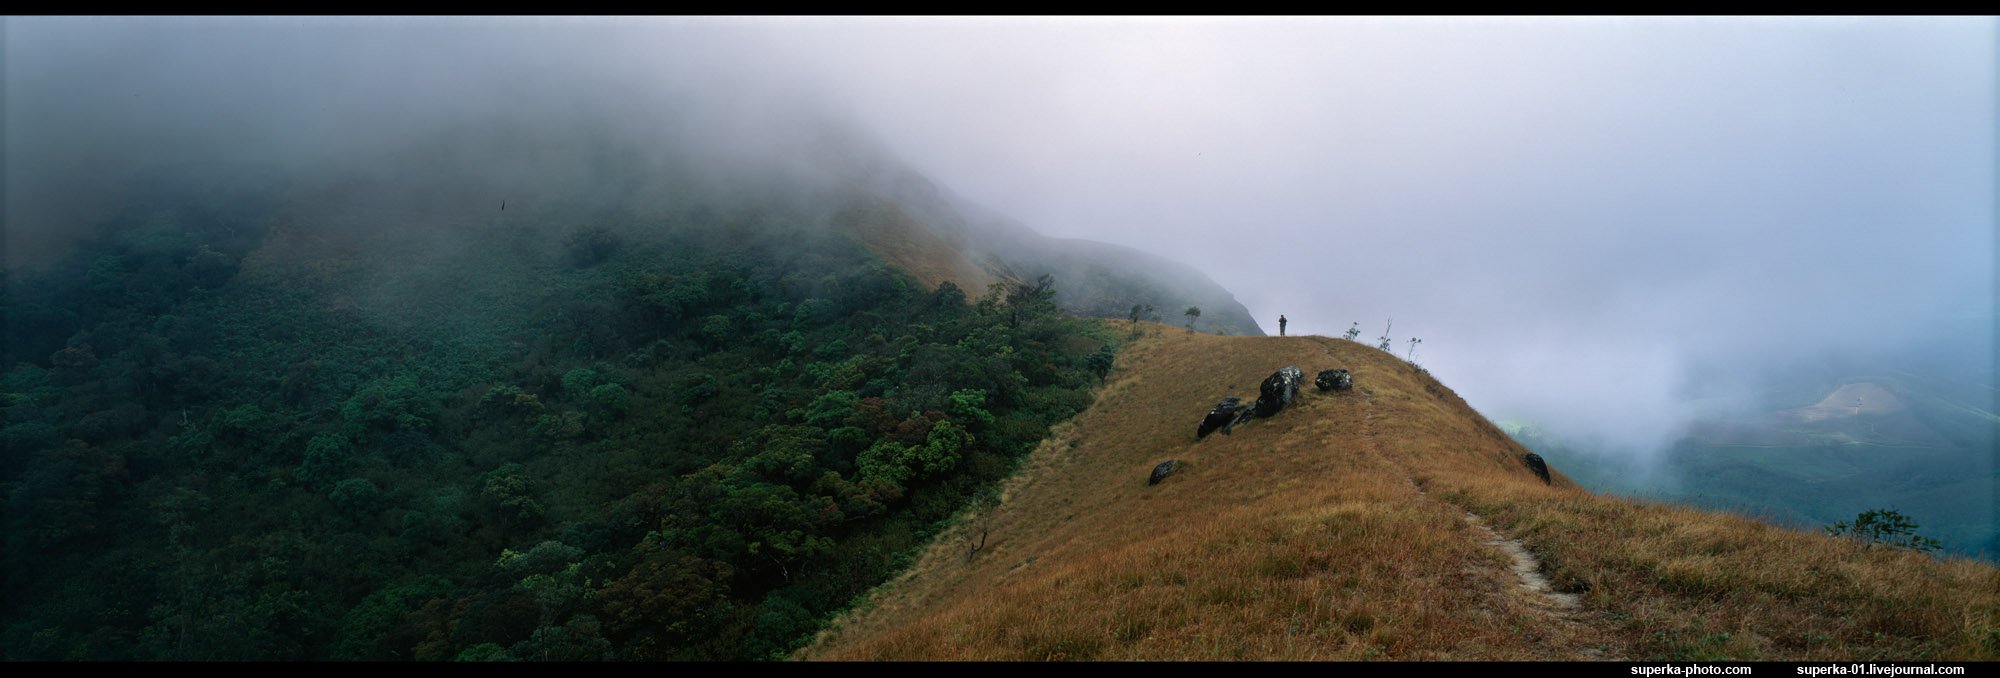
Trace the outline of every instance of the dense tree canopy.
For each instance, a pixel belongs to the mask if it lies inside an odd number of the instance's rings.
[[[1096,323],[1059,317],[1048,279],[993,290],[977,301],[952,284],[924,290],[840,236],[798,225],[593,222],[573,228],[483,230],[430,257],[315,252],[268,262],[270,205],[249,201],[220,212],[164,203],[135,206],[58,266],[6,276],[4,404],[6,535],[5,657],[12,659],[757,659],[785,654],[858,595],[896,571],[966,500],[1010,471],[1052,425],[1089,404],[1089,387],[1110,370],[1111,352]]]

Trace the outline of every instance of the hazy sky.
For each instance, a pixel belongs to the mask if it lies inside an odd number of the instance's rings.
[[[1823,351],[1890,347],[1945,326],[1991,328],[1994,292],[1995,22],[1991,19],[1569,19],[1012,20],[897,21],[821,33],[802,24],[766,28],[851,101],[907,157],[971,199],[994,205],[1047,233],[1128,243],[1197,264],[1238,296],[1269,331],[1283,312],[1292,332],[1340,335],[1354,320],[1373,339],[1392,315],[1398,354],[1418,336],[1417,358],[1490,415],[1532,417],[1572,435],[1602,434],[1604,444],[1644,449],[1673,433],[1689,368],[1724,364],[1743,369]]]
[[[6,26],[8,190],[18,196],[40,181],[77,184],[54,159],[23,168],[21,157],[68,158],[66,136],[201,121],[309,156],[359,125],[431,124],[494,106],[549,111],[596,103],[576,91],[755,119],[765,106],[823,105],[852,117],[939,185],[1053,236],[1092,238],[1136,247],[1198,266],[1235,294],[1270,332],[1283,312],[1293,333],[1339,335],[1355,320],[1371,341],[1392,315],[1397,354],[1421,336],[1416,358],[1490,416],[1533,418],[1553,432],[1613,449],[1650,450],[1677,432],[1691,378],[1838,353],[1896,350],[1949,332],[1990,348],[1995,291],[1996,21],[1990,18],[1759,18],[889,19],[13,19]],[[1701,390],[1727,394],[1736,384],[1706,382]]]

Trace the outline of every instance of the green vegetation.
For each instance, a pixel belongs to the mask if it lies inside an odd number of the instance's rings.
[[[1157,315],[1153,306],[1149,304],[1135,304],[1131,308],[1128,318],[1130,322],[1130,333],[1129,338],[1135,339],[1139,337],[1142,331],[1137,324],[1142,320],[1152,320],[1157,321]]]
[[[953,284],[925,291],[845,238],[767,214],[737,217],[702,205],[655,223],[605,217],[571,229],[565,216],[517,208],[507,215],[556,223],[549,229],[457,224],[402,238],[391,228],[355,256],[257,225],[275,221],[267,203],[233,198],[213,208],[169,196],[136,207],[47,271],[6,275],[1,486],[7,505],[3,655],[12,660],[596,660],[760,659],[784,656],[861,593],[893,574],[969,500],[1009,473],[1051,427],[1090,403],[1089,388],[1111,371],[1111,343],[1098,323],[1058,316],[1049,279],[971,299]]]
[[[1996,477],[1991,458],[1957,448],[1928,448],[1855,445],[1756,448],[1711,446],[1684,439],[1649,463],[1571,449],[1525,432],[1514,435],[1548,460],[1552,466],[1594,491],[1730,511],[1782,525],[1814,530],[1878,506],[1891,505],[1922,524],[1947,554],[1993,559],[2000,550],[2000,538],[1992,521],[1992,487]]]
[[[1900,549],[1930,552],[1939,551],[1940,543],[1936,540],[1916,534],[1917,524],[1907,516],[1893,510],[1881,509],[1872,509],[1861,513],[1852,521],[1839,521],[1824,528],[1828,534],[1836,536],[1847,536],[1872,545],[1878,544]]]
[[[1979,364],[1977,356],[1948,352],[1933,356],[1903,354],[1847,358],[1777,370],[1759,382],[1766,388],[1751,403],[1750,412],[1775,413],[1816,406],[1843,388],[1858,384],[1880,389],[1899,402],[1898,411],[1829,418],[1806,424],[1780,417],[1745,419],[1722,415],[1696,422],[1696,431],[1650,459],[1596,453],[1589,449],[1567,448],[1526,428],[1513,434],[1583,486],[1593,490],[1730,511],[1792,527],[1814,530],[1887,505],[1923,526],[1926,536],[1938,540],[1940,553],[1993,560],[2000,557],[2000,527],[1994,523],[1994,489],[2000,477],[1992,451],[2000,426],[1987,411],[1993,393],[1991,379],[1965,367]],[[1752,430],[1760,424],[1772,432],[1763,439],[1730,430]]]

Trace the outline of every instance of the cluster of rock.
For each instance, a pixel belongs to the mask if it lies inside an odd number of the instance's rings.
[[[1202,439],[1218,429],[1226,435],[1230,433],[1232,428],[1255,418],[1269,418],[1292,404],[1297,396],[1300,384],[1304,378],[1304,373],[1295,366],[1287,366],[1275,372],[1260,384],[1260,394],[1258,400],[1245,406],[1238,397],[1224,397],[1203,419],[1197,429],[1197,439]],[[1346,376],[1346,370],[1337,370],[1346,385],[1351,388],[1351,377]],[[1321,380],[1326,379],[1327,372],[1321,372]]]
[[[1293,403],[1305,374],[1295,366],[1286,366],[1265,379],[1260,385],[1259,399],[1247,406],[1236,396],[1225,397],[1201,420],[1196,432],[1198,441],[1218,430],[1228,436],[1234,427],[1256,418],[1269,418]],[[1313,383],[1321,392],[1350,390],[1353,386],[1352,374],[1346,369],[1320,370]],[[1553,484],[1545,459],[1534,452],[1522,456],[1522,463],[1546,484]],[[1148,479],[1148,486],[1157,484],[1176,471],[1180,463],[1170,459],[1155,466]]]
[[[1257,418],[1270,418],[1294,403],[1305,376],[1304,372],[1295,366],[1286,366],[1273,373],[1260,384],[1258,400],[1245,405],[1238,396],[1225,397],[1204,416],[1197,428],[1196,434],[1199,441],[1217,430],[1228,436],[1234,427]],[[1347,369],[1319,371],[1314,383],[1322,391],[1352,389],[1352,377]],[[1156,484],[1172,473],[1178,466],[1176,460],[1168,460],[1156,466],[1149,477],[1148,485]]]

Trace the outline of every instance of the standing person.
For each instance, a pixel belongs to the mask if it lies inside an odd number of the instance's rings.
[[[1278,323],[1280,331],[1280,337],[1285,336],[1285,329],[1287,322],[1285,316],[1281,314],[1278,320]]]

